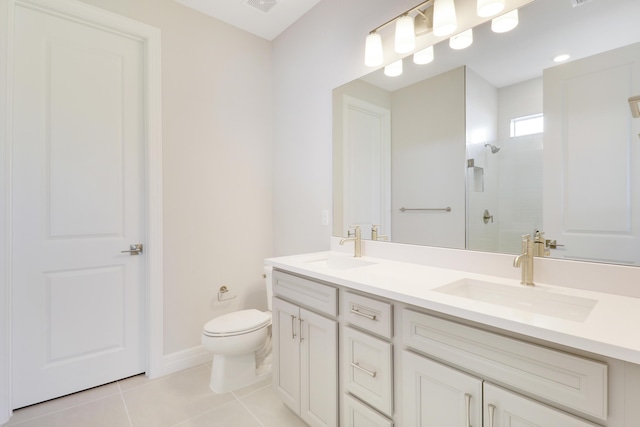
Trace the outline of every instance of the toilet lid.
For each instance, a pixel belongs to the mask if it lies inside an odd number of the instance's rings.
[[[232,312],[213,319],[205,324],[204,329],[204,334],[211,336],[216,336],[237,334],[250,332],[254,330],[259,329],[269,324],[271,320],[271,316],[267,313],[254,309]]]

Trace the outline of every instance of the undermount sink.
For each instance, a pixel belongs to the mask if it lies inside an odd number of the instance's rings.
[[[596,304],[598,300],[554,293],[534,287],[517,287],[465,278],[437,288],[433,291],[455,296],[523,311],[579,322],[584,322],[587,318]]]
[[[320,266],[336,270],[346,270],[368,266],[377,264],[377,263],[346,255],[342,256],[338,255],[327,255],[327,256],[317,259],[306,261],[306,263]]]

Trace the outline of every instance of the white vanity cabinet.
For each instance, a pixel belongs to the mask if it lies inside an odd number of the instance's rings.
[[[405,350],[403,354],[403,411],[405,426],[410,427],[435,426],[442,427],[478,426],[489,427],[519,427],[532,426],[567,427],[595,427],[596,425],[494,385],[479,378]]]
[[[640,365],[585,350],[574,350],[567,344],[550,343],[541,339],[487,326],[472,320],[452,316],[352,286],[349,281],[330,283],[327,274],[314,279],[294,270],[291,274],[275,268],[274,272],[273,329],[273,383],[277,395],[311,427],[533,427],[638,427],[640,416]]]
[[[487,427],[543,426],[584,427],[596,425],[521,395],[527,394],[543,401],[551,402],[606,422],[608,415],[608,371],[605,363],[551,349],[406,309],[403,312],[403,341],[409,348],[424,354],[424,356],[405,350],[403,354],[403,393],[405,400],[403,416],[407,427],[428,425],[457,426],[481,425]],[[494,386],[491,382],[497,382],[521,393]],[[449,366],[435,362],[429,358],[445,361]],[[464,370],[474,372],[474,377],[461,371]],[[484,424],[478,421],[484,412]],[[484,400],[484,411],[479,407]]]
[[[337,289],[324,284],[276,271],[274,275],[274,295],[272,311],[273,333],[273,380],[275,391],[284,403],[312,427],[338,427],[337,371],[338,346],[337,339],[337,321],[331,318],[337,315]]]
[[[342,427],[365,426],[391,426],[394,408],[393,359],[393,346],[390,340],[393,335],[393,307],[391,303],[349,292],[342,292],[341,297],[342,332],[341,347],[342,362],[341,367],[341,376],[344,390],[342,412]]]
[[[477,426],[481,425],[482,415],[482,380],[414,353],[404,350],[402,354],[402,389],[403,397],[402,407],[405,425],[409,427],[420,426],[459,427]]]

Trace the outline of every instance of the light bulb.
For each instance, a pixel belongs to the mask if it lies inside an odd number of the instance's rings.
[[[505,0],[477,0],[477,15],[481,17],[488,17],[493,16],[499,13],[504,9],[505,5]]]
[[[365,65],[369,67],[373,67],[381,65],[383,62],[383,52],[381,36],[376,33],[371,33],[366,37],[365,46]]]
[[[452,34],[457,29],[457,21],[454,0],[435,0],[433,5],[434,11],[434,28],[433,32],[435,36],[440,37],[446,36]]]
[[[458,50],[466,48],[473,43],[473,33],[471,28],[467,30],[454,36],[449,39],[449,44],[452,49]]]
[[[420,65],[424,65],[430,63],[434,60],[434,50],[433,46],[430,46],[413,54],[413,63]]]
[[[492,31],[498,33],[502,33],[510,31],[516,27],[519,23],[518,12],[518,8],[513,10],[492,20],[491,27]]]
[[[395,77],[401,75],[403,71],[403,63],[402,59],[400,59],[384,67],[384,74],[387,76],[391,77]]]
[[[407,53],[415,49],[415,40],[414,19],[407,15],[406,15],[396,19],[395,44],[395,51],[398,53]]]

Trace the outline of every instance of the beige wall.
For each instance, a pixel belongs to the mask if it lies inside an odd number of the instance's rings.
[[[466,171],[465,154],[465,67],[455,69],[392,92],[392,233],[394,242],[427,245],[452,248],[465,248],[465,175]],[[450,212],[435,211],[431,212],[399,212],[400,207],[411,208],[451,208]]]
[[[263,259],[272,254],[272,113],[271,47],[269,42],[168,0],[83,0],[89,3],[159,28],[162,32],[163,169],[164,201],[164,337],[165,355],[198,346],[203,323],[218,315],[241,307],[267,308],[262,276]],[[238,298],[228,303],[217,303],[217,289],[225,283]]]

